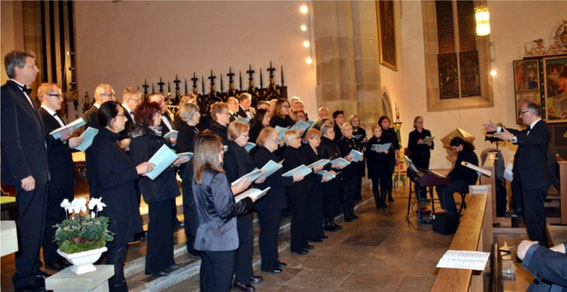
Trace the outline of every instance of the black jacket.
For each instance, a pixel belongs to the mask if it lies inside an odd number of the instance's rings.
[[[54,139],[50,135],[47,139],[48,145],[48,160],[50,177],[50,181],[48,185],[48,190],[62,190],[73,189],[75,182],[72,157],[72,150],[69,146],[69,142],[63,142],[59,139]],[[39,111],[45,126],[46,134],[47,136],[52,131],[60,127],[61,127],[57,120],[43,108],[40,107]]]
[[[251,126],[249,133],[249,141],[253,143],[256,143],[257,137],[258,139],[259,134],[264,127],[261,122],[260,123],[256,123]]]
[[[169,166],[157,177],[153,180],[145,176],[139,178],[138,185],[146,203],[152,203],[172,199],[180,195],[179,188],[175,175],[175,167]],[[129,155],[134,165],[147,161],[164,145],[168,146],[166,140],[147,127],[140,126],[131,131],[131,139]]]
[[[514,179],[519,181],[523,188],[528,189],[534,189],[549,186],[550,182],[549,172],[547,163],[548,161],[547,157],[550,140],[550,133],[543,121],[538,121],[528,133],[529,127],[521,131],[513,129],[507,129],[517,137],[517,145],[519,146],[515,154],[513,167]]]
[[[16,83],[10,80],[1,87],[1,135],[2,169],[2,183],[17,186],[21,186],[21,180],[26,177],[32,175],[36,184],[43,184],[47,183],[48,177],[48,158],[44,125],[35,107],[31,105],[23,92]]]
[[[177,139],[176,148],[176,153],[190,152],[194,152],[194,142],[196,137],[199,132],[198,128],[195,126],[190,126],[185,122],[184,125],[180,127]]]
[[[90,127],[97,129],[101,128],[100,127],[100,126],[97,115],[98,115],[98,108],[93,104],[87,111],[83,113],[83,119],[84,119],[86,123],[85,128]]]
[[[408,147],[409,155],[412,161],[418,168],[423,169],[429,169],[430,150],[434,148],[433,142],[431,147],[426,144],[417,144],[417,141],[426,137],[431,137],[430,131],[424,128],[421,133],[415,128],[409,135]]]
[[[270,126],[275,128],[277,126],[285,128],[289,127],[294,125],[295,123],[291,118],[289,115],[287,115],[283,118],[279,117],[276,115],[275,115],[271,118],[270,122]]]
[[[135,183],[139,176],[134,165],[128,156],[119,146],[117,142],[120,138],[120,134],[112,132],[105,128],[101,128],[98,133],[89,149],[91,149],[93,179],[96,181],[97,189],[96,193],[90,193],[94,197],[102,197],[102,201],[108,206],[103,211],[103,215],[110,218],[109,230],[115,234],[115,243],[119,244],[125,244],[134,239],[135,234],[143,231],[141,218],[140,216]]]
[[[228,148],[224,155],[224,161],[223,166],[225,170],[228,181],[232,183],[239,178],[254,170],[255,166],[252,158],[249,154],[244,147],[240,147],[236,142],[230,141],[228,144]]]
[[[195,202],[196,212],[199,219],[199,225],[197,229],[194,248],[197,250],[208,251],[225,251],[236,250],[239,245],[236,216],[240,215],[248,211],[252,207],[253,203],[250,198],[246,198],[237,203],[235,203],[229,182],[224,174],[216,172],[206,167],[202,175],[202,179],[200,184],[193,183],[193,194]]]
[[[399,142],[395,130],[391,128],[387,130],[383,130],[382,139],[382,144],[386,143],[390,143],[392,144],[389,152],[388,153],[388,158],[390,162],[390,167],[392,167],[395,163],[396,158],[395,155],[395,150],[399,150],[400,148]]]
[[[265,189],[267,187],[271,187],[271,188],[267,195],[257,202],[256,202],[255,206],[257,210],[285,209],[287,207],[285,187],[291,186],[293,183],[293,177],[281,177],[284,172],[282,167],[280,169],[267,178],[263,183],[256,186],[261,189]],[[269,161],[279,162],[277,156],[264,147],[258,145],[251,154],[253,158],[256,167],[261,168]]]
[[[136,124],[133,118],[125,107],[121,104],[122,107],[124,111],[124,114],[127,120],[125,126],[124,130],[120,132],[121,137],[122,139],[130,137],[129,136],[129,132],[134,129]]]
[[[305,159],[305,164],[308,165],[320,160],[319,156],[315,153],[309,144],[306,144],[302,146],[301,151]],[[319,188],[321,188],[322,182],[322,176],[314,172],[310,174],[303,180],[305,180],[309,179],[311,186],[311,190],[314,192],[323,191]]]
[[[284,153],[284,159],[283,166],[284,172],[291,170],[303,164],[307,166],[309,164],[303,153],[299,147],[298,149],[288,146]],[[289,187],[287,189],[289,195],[300,195],[307,196],[311,191],[311,186],[309,180],[306,178],[298,182],[295,182]]]
[[[342,157],[349,155],[352,150],[356,150],[361,152],[362,148],[359,142],[353,136],[349,139],[344,136],[337,143],[341,153]],[[360,165],[364,162],[351,162],[348,166],[344,168],[342,172],[343,176],[350,176],[354,175],[359,174]]]
[[[225,126],[220,125],[220,124],[213,120],[210,125],[209,130],[219,135],[222,140],[223,145],[228,145],[228,136],[227,127]]]
[[[368,177],[370,178],[375,177],[379,177],[383,174],[387,173],[389,163],[388,158],[388,154],[383,153],[379,153],[375,151],[371,150],[373,144],[383,144],[382,140],[381,138],[377,138],[373,136],[367,143],[365,154],[368,171]],[[392,149],[388,152],[393,151]]]
[[[479,165],[478,158],[474,152],[475,151],[469,150],[464,149],[458,153],[457,159],[454,167],[447,176],[452,180],[464,180],[467,184],[471,185],[475,184],[477,179],[477,175],[476,171],[469,168],[465,166],[461,165],[461,162],[465,161],[473,164],[477,166]]]

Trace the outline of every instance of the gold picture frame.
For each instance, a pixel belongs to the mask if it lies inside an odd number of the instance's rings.
[[[546,123],[552,123],[567,122],[567,55],[563,55],[561,56],[545,58],[544,57],[543,62],[545,98],[546,112]]]
[[[395,14],[395,2],[392,0],[376,0],[376,8],[378,33],[380,64],[385,66],[395,71],[398,71],[397,64],[396,39]]]

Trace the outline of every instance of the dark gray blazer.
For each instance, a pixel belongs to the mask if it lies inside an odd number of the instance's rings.
[[[214,171],[209,168],[205,168],[202,175],[201,183],[197,184],[193,181],[192,187],[196,210],[199,220],[199,224],[196,235],[194,249],[204,251],[227,251],[236,250],[239,246],[236,217],[247,212],[253,205],[251,198],[246,198],[237,203],[235,203],[231,189],[225,174]]]

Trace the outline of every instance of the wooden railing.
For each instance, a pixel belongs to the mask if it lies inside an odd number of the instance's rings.
[[[491,208],[493,203],[488,199],[491,191],[491,186],[482,185],[484,186],[470,186],[467,200],[467,209],[464,210],[458,229],[449,248],[451,250],[490,251],[493,233]],[[439,272],[433,285],[431,291],[441,292],[452,291],[452,292],[483,291],[483,277],[482,273],[475,273],[471,270],[459,269],[448,269],[442,268]]]
[[[560,223],[563,224],[567,224],[567,160],[560,160],[562,161],[558,161],[559,168],[560,190],[559,189],[560,197]]]
[[[507,227],[511,227],[511,218],[505,217],[497,217],[497,210],[496,181],[495,166],[494,168],[495,161],[495,157],[494,153],[490,153],[487,157],[486,161],[484,163],[481,167],[484,169],[491,171],[492,175],[489,177],[482,175],[480,178],[480,185],[491,185],[491,191],[489,194],[489,199],[492,203],[491,213],[492,215],[492,220],[494,224],[498,224],[500,226]]]

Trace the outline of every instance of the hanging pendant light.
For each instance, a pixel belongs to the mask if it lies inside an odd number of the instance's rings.
[[[490,34],[490,30],[489,13],[488,7],[484,6],[479,6],[475,9],[476,29],[476,34],[479,36],[486,36]]]

